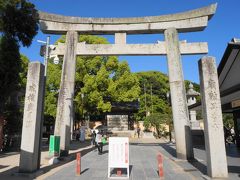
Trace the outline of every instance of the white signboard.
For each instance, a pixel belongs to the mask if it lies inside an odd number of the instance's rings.
[[[111,170],[116,168],[126,168],[127,172],[126,176],[119,177],[114,177],[116,178],[129,178],[129,138],[127,137],[110,137],[109,140],[109,146],[108,165],[108,177],[111,178],[115,178],[113,177],[111,177]]]

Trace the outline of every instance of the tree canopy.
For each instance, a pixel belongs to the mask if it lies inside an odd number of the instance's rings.
[[[168,76],[160,72],[154,71],[149,71],[147,72],[140,72],[136,73],[137,76],[139,80],[141,89],[140,98],[140,107],[139,112],[135,114],[136,121],[137,120],[145,121],[144,122],[145,128],[148,129],[148,127],[154,127],[156,130],[156,136],[159,137],[161,136],[161,132],[164,131],[164,126],[161,125],[163,124],[168,125],[171,132],[172,128],[173,130],[172,113],[170,105],[170,99],[168,99],[167,94],[170,90]],[[198,84],[194,83],[191,83],[194,85],[194,89],[199,92],[200,88]],[[189,88],[190,81],[186,80],[185,81],[185,82],[186,92]],[[200,97],[197,98],[200,99]]]
[[[154,114],[155,113],[165,114],[169,114],[171,110],[170,105],[169,107],[170,101],[169,103],[170,99],[169,100],[166,93],[170,93],[169,81],[167,75],[160,72],[154,71],[150,71],[146,72],[140,72],[136,73],[137,77],[138,77],[141,89],[140,98],[140,109],[138,113],[136,114],[136,118],[139,120],[143,120],[146,115],[146,113]],[[200,91],[200,86],[195,83],[191,83],[194,85],[194,89],[198,92]],[[185,83],[186,91],[189,89],[189,85],[191,82],[185,79]],[[198,99],[196,100],[200,100],[200,96],[196,98]]]
[[[147,116],[144,122],[144,127],[148,129],[150,126],[154,127],[156,131],[155,136],[155,137],[160,138],[162,137],[160,136],[165,136],[166,126],[167,125],[169,125],[170,132],[172,129],[172,123],[173,122],[169,121],[172,119],[171,115],[166,113],[155,113],[153,114],[149,114],[151,115]],[[171,122],[170,124],[169,122],[170,122]]]
[[[4,110],[3,110],[7,99],[8,99],[12,92],[18,89],[19,81],[20,80],[19,75],[21,68],[21,63],[20,59],[19,48],[17,44],[14,39],[10,40],[6,37],[4,35],[1,39],[0,44],[0,85],[0,114],[2,114]]]
[[[22,68],[19,50],[20,43],[24,46],[30,46],[33,38],[37,34],[38,26],[38,17],[34,5],[26,0],[0,0],[0,30],[1,34],[0,47],[0,84],[1,88],[0,93],[0,117],[2,117],[4,112],[4,108],[8,99],[13,92],[20,88],[21,80],[20,73]]]
[[[225,113],[222,115],[223,119],[223,125],[228,129],[230,129],[234,127],[234,125],[233,114],[228,113],[230,114]]]
[[[21,42],[23,46],[30,46],[33,38],[37,33],[38,29],[38,14],[36,9],[35,8],[34,4],[31,3],[26,0],[0,0],[0,31],[6,36],[10,38],[15,39],[16,42]]]
[[[21,132],[22,119],[23,115],[23,111],[24,97],[26,85],[27,77],[27,72],[29,60],[26,56],[22,55],[21,54],[19,64],[20,62],[20,67],[19,72],[17,76],[18,80],[14,86],[14,88],[9,91],[8,95],[9,97],[5,103],[4,106],[4,112],[3,112],[6,122],[4,129],[4,133],[10,135],[12,134]]]
[[[136,73],[137,76],[139,80],[141,89],[140,98],[140,108],[139,112],[135,116],[137,120],[144,120],[148,111],[151,115],[151,113],[160,113],[162,114],[167,113],[171,110],[170,109],[167,97],[167,92],[169,92],[169,86],[168,77],[164,74],[160,72],[154,71],[150,71],[146,72],[142,72]]]
[[[111,111],[111,102],[130,102],[137,99],[140,92],[139,83],[136,75],[132,74],[128,65],[127,61],[119,61],[117,57],[113,56],[106,57],[96,56],[78,56],[76,63],[75,99],[75,111],[78,117],[83,115],[85,113],[98,114]],[[60,83],[61,70],[62,62],[58,65],[53,64],[50,59],[48,71],[47,87],[48,87],[47,95],[45,103],[45,114],[55,117],[56,115],[56,110],[58,91]],[[107,40],[103,37],[87,35],[81,35],[79,38],[80,43],[84,41],[87,44],[108,44]],[[65,43],[65,36],[62,36],[56,43],[60,42]]]

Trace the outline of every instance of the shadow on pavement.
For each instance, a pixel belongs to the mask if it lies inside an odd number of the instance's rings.
[[[239,175],[240,175],[239,172],[240,174],[240,166],[228,166],[228,172],[231,173],[235,173]]]
[[[0,158],[4,158],[5,157],[14,155],[19,154],[19,151],[15,151],[13,152],[1,152],[0,154]]]
[[[60,158],[60,162],[57,164],[49,165],[41,168],[38,170],[44,173],[44,174],[53,169],[68,163],[74,161],[76,158],[76,154],[79,152],[81,152],[81,157],[85,155],[89,152],[97,148],[93,147],[91,147],[87,148],[90,144],[91,144],[90,140],[86,140],[86,142],[81,142],[75,141],[71,143],[70,150],[74,151],[72,152],[66,157]],[[14,176],[13,174],[18,172],[20,167],[16,166],[12,168],[0,173],[0,179],[33,179],[31,178],[24,177],[18,176]],[[45,146],[42,151],[48,151],[48,147]],[[81,148],[85,148],[87,149],[85,149],[78,151],[77,150]],[[6,167],[0,165],[0,169]],[[38,176],[37,174],[36,177],[41,176],[42,174],[41,172]],[[9,156],[8,154],[5,156]],[[88,170],[86,168],[86,170],[84,172]],[[46,158],[47,160],[47,157]]]
[[[240,150],[235,146],[237,145],[231,144],[230,146],[226,146],[226,150],[227,156],[233,157],[235,158],[239,158],[240,156]],[[207,175],[207,166],[203,163],[199,161],[196,159],[192,160],[194,161],[188,161],[188,162],[202,173],[202,174]],[[160,145],[172,156],[176,158],[176,151],[172,146],[171,148],[171,144],[166,143],[165,145],[164,143]],[[228,165],[228,172],[231,173],[240,175],[240,166],[236,166]],[[199,149],[205,151],[205,147],[203,146],[194,146],[194,148]]]
[[[143,146],[157,146],[161,144],[159,143],[138,143],[132,142],[128,144],[132,145]]]
[[[193,160],[188,161],[191,165],[198,169],[201,173],[206,175],[207,173],[207,167],[202,163],[195,159]],[[175,146],[174,144],[164,143],[162,145],[161,143],[161,147],[171,155],[172,157],[177,158],[176,153],[176,149],[171,146]],[[201,147],[200,147],[201,149],[203,148]]]
[[[199,145],[194,145],[193,148],[200,149],[201,150],[205,150],[205,146]]]
[[[202,174],[207,175],[207,169],[206,165],[205,165],[197,160],[195,158],[193,161],[189,161],[189,163],[201,172]]]
[[[77,150],[77,149],[86,147],[90,145],[91,145],[91,141],[89,140],[85,140],[84,142],[76,141],[72,141],[70,146],[70,150]]]
[[[0,169],[2,169],[8,167],[10,166],[8,166],[0,165]]]
[[[190,162],[193,166],[199,170],[202,174],[207,175],[207,167],[205,165],[198,161],[194,161],[196,162]],[[240,167],[238,166],[228,166],[228,172],[231,173],[240,175],[239,172],[240,174]]]
[[[240,149],[234,144],[229,144],[231,145],[226,145],[226,153],[228,157],[236,158],[240,158]],[[191,164],[196,167],[198,169],[203,173],[205,174],[207,173],[207,169],[206,165],[205,165],[200,162],[195,162]],[[238,174],[240,173],[240,166],[228,165],[228,171],[229,173]],[[198,146],[194,148],[202,150],[205,152],[205,150],[204,146]]]
[[[61,166],[65,164],[73,161],[76,160],[76,154],[79,152],[81,152],[81,157],[82,157],[93,150],[97,148],[94,147],[93,147],[79,151],[71,153],[66,157],[60,158],[60,163],[56,164],[55,164],[41,168],[39,169],[42,171],[45,173],[46,173],[52,169],[56,168],[57,167]],[[80,148],[83,148],[89,146],[89,142],[85,142],[87,143],[82,144],[82,147],[80,144],[80,147],[77,143],[73,144],[73,147],[72,144],[70,150],[76,150]]]
[[[13,147],[15,148],[11,148],[11,149],[6,151],[0,152],[0,158],[3,158],[9,156],[16,155],[20,153],[20,147]],[[43,138],[41,144],[41,151],[48,151],[49,149],[49,143],[46,142],[46,139]]]
[[[176,146],[174,144],[166,143],[161,143],[160,146],[167,152],[172,156],[176,158],[177,158],[176,153],[176,152],[175,148],[171,147],[172,146]]]
[[[129,178],[131,176],[131,172],[132,172],[133,165],[129,165]]]
[[[0,174],[0,179],[3,180],[14,180],[17,179],[15,180],[24,179],[32,179],[30,178],[24,177],[20,177],[12,175],[13,172],[18,172],[19,167],[17,166],[15,167],[14,167],[10,169],[8,169],[8,170],[1,173]]]
[[[106,150],[101,153],[104,154],[108,153],[108,150]]]
[[[226,147],[226,150],[227,156],[231,157],[235,158],[233,157],[240,158],[240,148],[238,148],[235,144],[232,144],[224,146]],[[198,145],[200,146],[194,146],[194,148],[198,149],[206,151],[205,150],[205,146],[204,146]]]
[[[87,170],[88,172],[89,168],[84,169],[82,172],[81,170],[81,174],[84,174]]]
[[[233,157],[240,158],[240,148],[239,148],[234,144],[229,144],[231,145],[226,145],[226,152],[228,156]]]

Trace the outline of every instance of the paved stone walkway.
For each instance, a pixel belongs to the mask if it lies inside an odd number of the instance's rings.
[[[236,148],[237,147],[233,144],[230,145],[232,146],[226,146],[227,157],[228,169],[228,173],[229,179],[234,180],[240,180],[240,150]],[[193,163],[194,166],[204,174],[206,174],[207,170],[206,165],[207,165],[206,160],[206,153],[204,149],[205,148],[195,148],[194,150],[195,158],[196,158],[200,161],[196,163]]]
[[[69,157],[68,157],[63,160],[58,164],[54,165],[49,165],[48,160],[49,162],[48,153],[48,146],[45,141],[43,143],[41,155],[41,164],[40,169],[37,173],[30,174],[27,176],[17,175],[13,175],[18,172],[19,166],[19,162],[20,156],[19,152],[0,153],[0,180],[17,180],[34,179],[31,177],[37,176],[37,179],[44,179],[48,176],[54,173],[68,165],[69,162],[75,160],[75,153],[81,151],[85,154],[91,150],[90,140],[86,141],[82,143],[78,142],[75,141],[71,143],[70,153]]]
[[[161,152],[164,157],[164,176],[166,180],[171,179],[179,180],[192,179],[211,179],[206,176],[206,157],[204,148],[200,147],[194,149],[194,153],[197,160],[192,162],[182,161],[175,158],[176,154],[175,145],[167,143],[163,140],[149,139],[131,139],[130,150],[130,179],[133,180],[145,180],[143,179],[152,180],[159,179],[157,169],[157,161],[156,157],[158,152]],[[60,163],[55,165],[49,165],[47,157],[48,151],[48,146],[44,147],[42,153],[41,167],[36,179],[55,179],[59,180],[63,179],[65,180],[69,179],[92,180],[107,180],[108,147],[104,145],[104,154],[99,156],[96,149],[90,147],[90,142],[89,140],[83,143],[73,142],[71,145],[70,155],[66,158],[60,161]],[[31,177],[15,176],[11,175],[18,172],[19,156],[19,152],[11,153],[0,154],[0,180],[17,180],[34,179]],[[229,147],[227,146],[228,161],[229,179],[240,179],[240,151],[233,144]],[[75,162],[76,154],[74,153],[81,151],[82,156],[82,176],[75,176]]]
[[[128,179],[135,180],[159,180],[157,165],[157,153],[160,151],[166,151],[158,144],[152,143],[148,144],[140,143],[131,143],[130,146],[130,178]],[[83,180],[105,180],[109,178],[107,178],[108,158],[108,146],[104,146],[104,153],[99,156],[97,150],[94,150],[82,157],[82,167],[82,173],[79,177],[75,175],[75,162],[71,162],[68,166],[61,170],[57,172],[53,175],[45,179],[52,180],[80,179]],[[170,159],[166,156],[164,156],[164,175],[165,179],[185,180],[192,179],[196,179],[196,177],[190,173],[185,171],[178,165],[174,161]]]

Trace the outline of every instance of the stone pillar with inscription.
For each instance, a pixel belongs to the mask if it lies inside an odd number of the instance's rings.
[[[68,31],[66,37],[66,47],[64,55],[62,70],[61,82],[60,86],[60,90],[58,98],[57,114],[56,119],[55,126],[54,135],[59,136],[60,136],[60,145],[61,155],[63,156],[68,155],[68,151],[70,147],[71,131],[70,132],[71,124],[70,122],[73,122],[74,113],[73,110],[74,87],[75,83],[75,79],[76,59],[76,51],[78,39],[78,33],[74,31]]]
[[[199,71],[200,77],[201,95],[204,123],[205,145],[206,149],[207,165],[207,171],[209,176],[213,178],[224,178],[228,177],[226,154],[224,139],[224,135],[223,126],[221,105],[219,88],[218,77],[215,59],[214,57],[210,57],[204,56],[199,62]]]
[[[177,30],[174,28],[170,28],[164,31],[166,44],[166,48],[168,64],[169,79],[171,96],[171,100],[173,116],[174,129],[175,133],[176,147],[177,158],[184,159],[193,159],[193,152],[191,134],[189,121],[189,117],[187,105],[186,94],[183,75],[179,42]]]
[[[38,159],[40,155],[39,141],[40,139],[40,132],[42,121],[43,96],[44,86],[44,66],[38,62],[34,62],[29,64],[27,79],[27,84],[26,89],[24,109],[23,122],[21,141],[20,163],[19,168],[19,172],[26,173],[30,173],[36,171],[39,167],[39,163]]]

